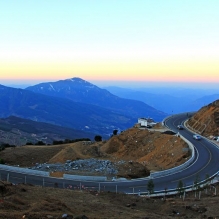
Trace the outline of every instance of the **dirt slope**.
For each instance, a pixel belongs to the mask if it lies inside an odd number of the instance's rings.
[[[158,170],[167,169],[173,167],[182,163],[186,161],[189,155],[187,150],[183,150],[188,147],[183,140],[178,137],[172,135],[164,134],[158,131],[142,130],[137,128],[133,128],[124,132],[117,136],[113,136],[110,140],[101,146],[101,153],[109,155],[113,158],[116,159],[130,160],[138,162],[146,166],[151,170]]]
[[[212,136],[219,136],[219,100],[217,100],[212,103],[202,108],[193,116],[189,119],[188,123],[189,127],[190,127],[196,132],[207,137]]]
[[[76,142],[78,143],[69,144],[58,153],[54,156],[47,162],[52,163],[65,163],[67,159],[68,160],[87,159],[93,157],[99,157],[98,147],[97,144],[85,144],[85,142]]]
[[[23,167],[27,167],[35,165],[35,163],[43,163],[48,162],[49,159],[54,156],[65,148],[69,146],[67,145],[52,145],[50,146],[21,146],[13,148],[6,148],[5,150],[1,151],[0,152],[0,158],[4,159],[7,164],[10,165],[19,165]]]
[[[16,165],[28,167],[34,166],[37,163],[47,163],[51,164],[56,163],[64,163],[68,160],[75,161],[73,160],[93,158],[104,160],[109,160],[115,163],[119,172],[116,176],[129,178],[144,177],[150,175],[149,171],[156,171],[171,168],[181,164],[187,160],[189,156],[187,145],[178,137],[172,135],[164,134],[160,131],[144,130],[135,127],[127,130],[118,135],[112,137],[110,140],[101,142],[79,142],[71,144],[52,146],[25,146],[13,148],[8,148],[0,152],[0,158],[4,159],[8,165]],[[79,171],[74,170],[74,174],[90,174],[92,173],[87,173],[80,169]],[[101,175],[101,173],[96,173],[93,175]]]

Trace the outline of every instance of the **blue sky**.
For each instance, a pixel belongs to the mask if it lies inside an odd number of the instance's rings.
[[[26,1],[18,0],[0,0],[0,27],[1,31],[0,38],[0,80],[5,82],[44,81],[49,81],[73,77],[79,77],[91,81],[132,81],[173,82],[197,82],[204,83],[219,82],[218,76],[219,64],[219,1],[175,0],[134,1],[126,0],[92,0],[69,1],[45,0]]]

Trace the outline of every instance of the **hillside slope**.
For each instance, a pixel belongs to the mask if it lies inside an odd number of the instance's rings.
[[[13,116],[5,118],[0,118],[0,143],[6,143],[12,145],[21,146],[19,145],[24,145],[28,142],[35,143],[42,140],[46,144],[51,144],[54,140],[58,141],[59,140],[71,139],[87,138],[94,139],[95,134],[93,133],[83,131],[64,127],[54,125],[47,123],[38,122],[34,121]]]
[[[59,162],[63,163],[67,160],[85,159],[93,157],[100,159],[102,158],[112,160],[110,161],[117,162],[123,160],[128,162],[131,161],[136,162],[141,164],[150,170],[159,170],[171,168],[181,164],[187,160],[189,156],[188,151],[183,149],[188,148],[186,143],[181,139],[177,137],[172,135],[164,134],[158,131],[139,130],[138,128],[132,128],[127,130],[116,136],[111,137],[108,141],[98,142],[94,143],[90,146],[81,144],[81,142],[73,144],[72,146],[67,147],[61,151],[48,161],[50,163],[54,163]]]
[[[14,149],[8,148],[0,152],[0,157],[6,161],[9,165],[31,166],[35,166],[35,163],[47,163],[51,164],[60,163],[65,164],[67,160],[74,161],[81,159],[85,160],[91,158],[98,160],[108,160],[115,164],[119,170],[118,176],[129,177],[142,177],[148,175],[148,170],[152,171],[156,171],[171,168],[184,163],[190,155],[189,153],[187,144],[178,137],[157,131],[140,130],[137,128],[131,128],[116,136],[114,136],[107,141],[85,144],[85,142],[80,142],[57,146],[27,146],[12,148]],[[90,172],[86,172],[82,166],[73,172],[76,174],[93,174]],[[91,171],[96,174],[94,169]]]
[[[53,97],[32,92],[27,90],[12,88],[0,85],[0,117],[4,118],[12,115],[15,116],[35,121],[44,122],[75,129],[80,130],[87,131],[93,133],[98,133],[104,136],[108,136],[112,133],[113,129],[119,129],[123,130],[131,127],[138,119],[128,116],[122,115],[111,110],[102,107],[89,104],[76,102],[63,98]]]
[[[113,136],[111,139],[101,146],[101,151],[109,155],[113,158],[126,160],[138,162],[146,166],[150,170],[159,170],[171,168],[181,164],[186,161],[189,155],[185,148],[188,148],[187,144],[181,139],[175,136],[162,133],[158,131],[142,130],[137,128],[133,128],[124,132],[117,136]]]
[[[205,219],[214,219],[218,218],[218,205],[219,199],[218,194],[213,196],[213,191],[210,189],[201,192],[201,199],[195,198],[194,192],[186,194],[185,201],[177,195],[164,198],[149,198],[144,196],[130,195],[105,191],[98,192],[98,187],[89,188],[85,187],[80,190],[76,188],[69,188],[70,186],[66,189],[60,188],[52,188],[39,186],[35,186],[28,184],[24,184],[12,185],[12,184],[0,181],[0,185],[2,189],[4,198],[0,199],[0,218],[5,219],[57,219],[71,218],[78,219],[172,219],[176,218],[189,219]],[[215,184],[215,188],[218,192],[219,186]],[[63,217],[64,213],[68,215],[68,217]]]
[[[188,124],[190,128],[194,130],[194,131],[203,135],[207,137],[212,136],[219,136],[219,100],[217,100],[212,103],[204,107],[203,107],[188,120]]]

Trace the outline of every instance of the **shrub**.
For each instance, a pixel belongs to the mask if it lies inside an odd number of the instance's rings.
[[[4,159],[0,158],[0,164],[5,164],[5,163]]]

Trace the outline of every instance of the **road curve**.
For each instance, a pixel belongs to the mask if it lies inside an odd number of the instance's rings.
[[[206,179],[206,174],[210,176],[215,175],[219,171],[219,167],[218,163],[219,159],[219,149],[211,142],[204,138],[199,141],[192,139],[193,133],[185,128],[182,130],[177,130],[177,125],[182,124],[183,126],[188,117],[187,113],[183,114],[180,114],[169,117],[163,123],[170,129],[177,133],[177,132],[188,140],[194,145],[196,154],[195,152],[196,159],[191,165],[184,169],[178,172],[165,176],[157,178],[153,178],[154,186],[155,184],[154,191],[168,190],[172,189],[176,189],[179,181],[181,180],[185,186],[191,186],[197,178],[201,181]],[[142,193],[147,192],[147,184],[150,177],[132,180],[122,181],[117,181],[99,182],[67,180],[66,179],[31,175],[7,171],[0,169],[0,179],[4,180],[8,180],[13,183],[25,183],[43,186],[64,188],[75,189],[89,189],[103,191],[121,192],[130,193],[138,193],[139,191]]]

